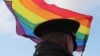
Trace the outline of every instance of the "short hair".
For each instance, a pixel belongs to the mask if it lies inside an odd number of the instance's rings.
[[[72,36],[69,35],[64,33],[58,32],[52,32],[48,33],[44,35],[41,37],[42,41],[51,41],[57,43],[61,45],[64,44],[65,40],[66,42],[67,37],[71,36],[70,37]]]

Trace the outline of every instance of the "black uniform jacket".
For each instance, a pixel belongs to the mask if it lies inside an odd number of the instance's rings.
[[[55,43],[48,41],[43,42],[39,43],[36,47],[36,50],[33,56],[74,56],[70,53],[65,49],[61,46]]]

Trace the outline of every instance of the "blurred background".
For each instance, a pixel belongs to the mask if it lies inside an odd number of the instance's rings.
[[[35,50],[35,47],[33,47],[37,44],[33,42],[30,40],[31,39],[25,38],[16,34],[16,24],[15,19],[11,12],[9,11],[4,2],[4,0],[0,0],[0,56],[32,56]],[[85,50],[83,54],[83,56],[100,56],[100,35],[99,37],[100,33],[100,0],[45,0],[46,3],[50,4],[54,4],[62,8],[68,9],[74,11],[85,14],[93,16],[93,19],[90,31],[90,33],[87,43]],[[74,56],[80,56],[81,53],[77,52],[74,52]]]

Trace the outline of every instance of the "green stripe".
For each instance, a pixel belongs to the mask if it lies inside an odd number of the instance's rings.
[[[25,18],[15,11],[16,16],[20,19],[22,23],[23,23],[28,27],[33,30],[36,26],[37,25],[30,22]],[[82,41],[84,40],[85,41],[87,41],[88,37],[88,35],[78,32],[76,33],[77,39],[83,40]]]
[[[82,41],[87,41],[88,37],[88,35],[78,32],[76,34],[77,39],[84,40]]]
[[[23,23],[28,27],[33,30],[36,26],[37,25],[30,22],[25,18],[19,14],[19,13],[15,11],[15,13],[18,18],[19,19],[20,19],[22,23]]]

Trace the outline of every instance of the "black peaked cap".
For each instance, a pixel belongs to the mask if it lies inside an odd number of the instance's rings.
[[[71,19],[59,18],[60,19],[55,19],[49,20],[39,24],[40,25],[37,25],[34,31],[34,33],[36,36],[42,38],[40,37],[46,34],[46,33],[55,32],[60,32],[68,34],[72,36],[73,37],[74,49],[75,51],[77,47],[76,41],[74,40],[76,40],[76,36],[75,35],[80,25],[81,24],[77,21]]]

